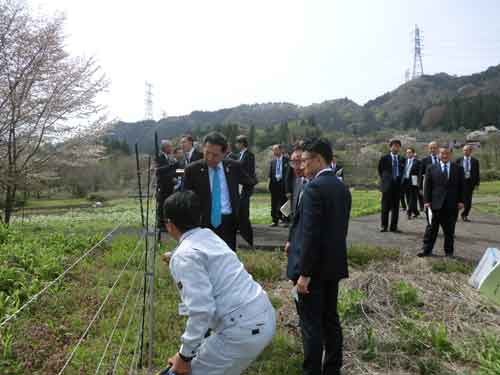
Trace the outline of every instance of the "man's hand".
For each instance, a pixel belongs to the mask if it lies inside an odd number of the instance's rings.
[[[287,240],[284,247],[284,251],[287,257],[288,255],[289,257],[290,251],[290,242],[288,241]]]
[[[458,204],[458,208],[459,210],[463,210],[464,208],[464,203],[460,202]]]
[[[431,203],[425,203],[424,206],[424,208],[429,209],[431,208]]]
[[[298,293],[303,294],[309,294],[308,286],[310,282],[311,277],[300,276],[297,282],[297,289]]]
[[[180,357],[179,353],[176,353],[176,355],[172,357],[168,360],[168,362],[171,367],[170,371],[178,375],[190,374],[191,372],[191,366],[190,362],[186,362]]]

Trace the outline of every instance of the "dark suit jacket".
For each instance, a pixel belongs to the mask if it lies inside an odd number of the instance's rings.
[[[424,203],[431,203],[432,210],[439,210],[442,208],[456,209],[459,202],[463,203],[464,201],[463,189],[464,181],[464,172],[462,167],[455,163],[451,162],[450,167],[449,178],[447,178],[442,171],[440,163],[429,166],[425,175],[426,181],[424,185]]]
[[[398,155],[399,169],[399,178],[395,181],[393,180],[392,173],[392,154],[388,154],[381,157],[378,166],[378,172],[380,179],[380,191],[384,193],[389,191],[394,182],[395,183],[400,184],[404,170],[406,159]]]
[[[480,171],[479,162],[476,158],[472,157],[470,159],[470,184],[471,182],[473,188],[480,185]],[[463,167],[463,163],[464,157],[460,157],[462,158],[457,159],[456,163],[460,166]]]
[[[211,208],[211,195],[210,182],[207,162],[203,159],[188,165],[184,171],[183,186],[183,190],[191,190],[195,192],[201,200],[202,220],[202,226],[210,226]],[[232,214],[237,224],[239,221],[239,209],[240,199],[238,185],[253,187],[257,182],[255,177],[249,176],[244,172],[240,163],[230,159],[225,159],[222,161],[229,192],[232,211]]]
[[[428,155],[422,159],[420,165],[419,184],[419,190],[423,190],[423,183],[424,177],[426,173],[427,169],[431,164],[432,166],[432,159],[430,155]]]
[[[305,186],[299,205],[299,209],[293,219],[289,234],[289,239],[291,243],[291,247],[288,261],[287,274],[290,279],[295,280],[301,275],[321,280],[338,280],[348,277],[347,254],[346,240],[351,207],[351,195],[347,187],[331,172],[324,172]]]
[[[243,155],[243,156],[240,161],[239,159],[238,159],[241,164],[243,170],[247,175],[256,179],[255,168],[255,158],[254,154],[250,151],[246,150]],[[253,185],[252,187],[248,186],[244,186],[243,189],[242,194],[251,195],[253,192]]]
[[[282,179],[279,183],[276,179],[276,168],[277,160],[275,159],[271,160],[269,166],[269,188],[271,191],[271,187],[275,184],[279,184],[284,183],[284,182],[289,174],[289,159],[283,156],[282,161]]]
[[[173,191],[176,181],[175,179],[176,175],[176,170],[179,166],[178,162],[172,157],[167,157],[164,153],[160,153],[156,160],[157,165],[156,174],[158,185],[159,191],[170,195]]]
[[[186,165],[188,165],[199,160],[203,159],[203,153],[198,150],[199,149],[194,148],[192,153],[190,161],[189,159],[188,161],[186,157]]]

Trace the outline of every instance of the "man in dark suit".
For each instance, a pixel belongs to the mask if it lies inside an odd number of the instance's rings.
[[[471,220],[468,218],[472,203],[472,198],[474,189],[480,185],[480,172],[479,161],[475,158],[471,156],[472,152],[472,145],[465,145],[463,148],[463,157],[457,159],[457,164],[463,167],[464,171],[465,180],[464,187],[464,209],[461,215],[463,221],[469,222]]]
[[[454,243],[455,227],[459,209],[463,209],[464,205],[463,189],[464,187],[464,173],[463,168],[459,165],[450,161],[450,149],[442,147],[440,149],[440,162],[428,167],[425,175],[424,192],[424,206],[432,211],[431,222],[427,227],[424,235],[422,252],[417,255],[421,257],[432,255],[433,249],[439,230],[440,225],[445,235],[444,248],[445,256],[453,256],[454,252]]]
[[[240,196],[239,229],[242,236],[252,247],[253,245],[253,231],[250,219],[250,200],[253,193],[253,186],[242,186]],[[255,166],[255,156],[248,148],[248,140],[246,136],[241,135],[236,138],[236,147],[239,152],[237,154],[237,159],[241,164],[243,171],[249,176],[256,179]]]
[[[293,151],[291,155],[290,163],[290,167],[288,170],[288,175],[286,179],[286,194],[287,198],[290,202],[291,208],[291,217],[292,219],[298,208],[299,197],[302,193],[304,184],[305,184],[306,180],[303,173],[303,169],[301,164],[301,160],[302,150],[301,146],[296,146]]]
[[[186,166],[194,162],[202,159],[204,155],[193,146],[194,141],[192,136],[188,134],[181,137],[181,145],[185,155],[185,164]]]
[[[271,194],[271,208],[272,226],[277,226],[280,219],[284,219],[279,209],[286,203],[285,180],[288,173],[289,164],[288,159],[283,155],[281,145],[274,145],[272,148],[273,156],[273,160],[271,160],[269,167],[269,190]]]
[[[156,195],[158,207],[162,207],[165,200],[174,192],[174,188],[176,184],[176,169],[178,168],[178,164],[173,155],[173,148],[172,143],[168,140],[161,140],[161,150],[155,161],[156,165],[157,191]],[[160,231],[164,231],[165,225],[164,227],[163,209],[157,209],[158,219],[158,223]]]
[[[344,178],[344,170],[343,166],[337,163],[337,155],[333,154],[332,159],[331,167],[336,176],[341,178],[342,181]]]
[[[229,245],[231,249],[236,250],[236,235],[239,223],[240,198],[238,186],[252,188],[257,182],[255,176],[249,176],[243,169],[240,162],[225,158],[227,147],[227,140],[223,135],[217,132],[211,132],[204,138],[204,159],[195,162],[186,167],[183,182],[183,190],[192,190],[200,197],[202,208],[202,226],[210,228]]]
[[[351,205],[351,196],[349,191],[331,169],[332,150],[329,142],[323,139],[313,138],[304,142],[304,150],[301,157],[305,175],[310,180],[306,185],[299,203],[299,209],[294,217],[290,232],[290,241],[287,245],[288,251],[288,277],[296,283],[298,295],[297,305],[303,339],[304,356],[303,373],[308,375],[325,374],[339,374],[342,363],[342,332],[337,307],[339,280],[348,277],[346,242]]]
[[[421,160],[419,179],[419,189],[423,196],[423,186],[427,168],[431,165],[438,164],[439,162],[439,146],[437,142],[433,141],[428,144],[429,155],[425,157]]]
[[[399,207],[401,192],[401,180],[405,165],[405,159],[399,156],[399,152],[401,148],[401,142],[398,140],[390,140],[390,153],[381,157],[378,166],[378,172],[380,179],[380,189],[382,193],[381,208],[381,232],[387,232],[389,221],[389,213],[391,213],[390,232],[400,232],[398,228]]]
[[[407,215],[408,219],[419,216],[418,205],[418,182],[420,170],[420,161],[415,158],[415,149],[410,147],[406,151],[406,158],[405,167],[403,172],[402,183],[402,190],[404,191],[407,203]]]

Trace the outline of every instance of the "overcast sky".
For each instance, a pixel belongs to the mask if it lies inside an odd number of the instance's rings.
[[[111,82],[110,91],[100,99],[108,106],[110,116],[126,121],[135,121],[144,118],[144,96],[146,79],[154,85],[154,112],[157,120],[163,111],[170,115],[187,114],[194,110],[214,110],[244,104],[284,101],[304,105],[331,99],[348,97],[361,104],[399,86],[403,82],[405,69],[411,68],[411,33],[416,23],[421,27],[424,41],[423,67],[426,74],[441,72],[460,75],[482,71],[490,66],[500,64],[500,0],[425,0],[415,1],[393,0],[197,0],[144,0],[140,1],[110,0],[28,0],[32,6],[48,14],[58,10],[66,13],[67,48],[74,54],[96,56]]]

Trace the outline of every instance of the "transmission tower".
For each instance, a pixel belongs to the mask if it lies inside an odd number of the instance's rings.
[[[415,25],[414,36],[414,51],[412,79],[414,79],[423,75],[422,51],[423,47],[421,31],[417,25]]]
[[[146,81],[145,84],[145,97],[144,101],[145,109],[145,120],[154,120],[153,111],[153,86],[150,82]]]

